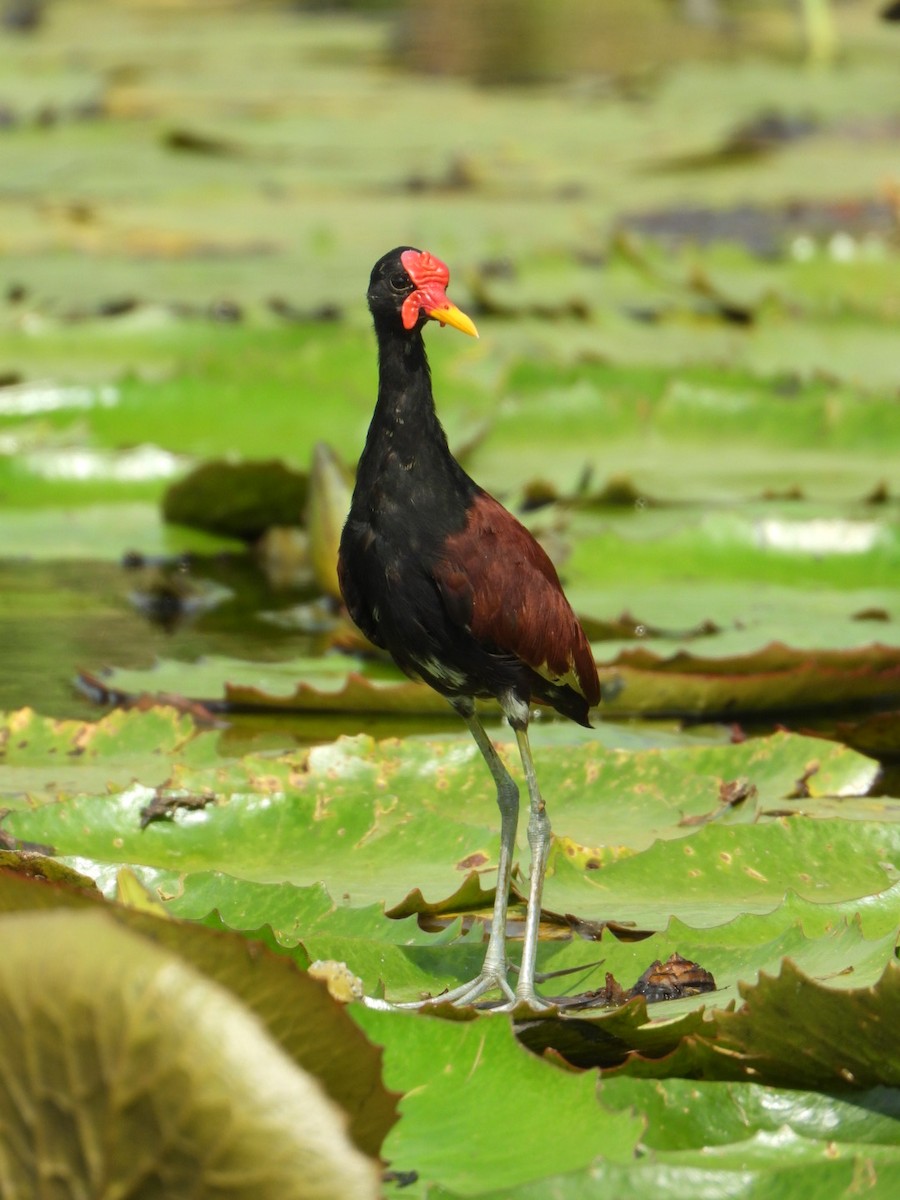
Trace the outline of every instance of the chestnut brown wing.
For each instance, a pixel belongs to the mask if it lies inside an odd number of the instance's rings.
[[[467,629],[479,643],[500,653],[511,654],[554,685],[573,688],[592,706],[599,701],[599,682],[589,643],[563,592],[555,567],[530,532],[491,496],[479,490],[469,508],[465,528],[447,539],[433,573],[450,619]]]

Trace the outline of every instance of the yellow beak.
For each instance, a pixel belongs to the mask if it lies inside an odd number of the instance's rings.
[[[438,307],[425,309],[427,315],[442,325],[449,325],[475,338],[479,337],[476,327],[469,317],[453,304],[448,303]]]

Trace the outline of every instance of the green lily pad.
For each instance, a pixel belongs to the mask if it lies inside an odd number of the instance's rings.
[[[893,959],[878,980],[868,987],[838,991],[808,977],[789,962],[784,963],[777,977],[763,976],[755,985],[742,989],[743,1004],[738,1012],[715,1014],[716,1035],[713,1044],[716,1066],[711,1069],[730,1077],[751,1075],[775,1083],[789,1075],[793,1085],[827,1088],[863,1088],[876,1085],[897,1087],[900,1080],[900,1062],[891,1033],[900,1001],[900,967]],[[784,1056],[789,1045],[795,1047],[802,1011],[803,1049],[787,1069]]]
[[[138,550],[148,557],[173,558],[187,553],[206,554],[239,549],[239,545],[232,540],[164,523],[155,504],[106,504],[4,511],[0,544],[0,554],[8,558],[31,558],[61,560],[120,561],[128,551]]]
[[[400,864],[420,869],[427,857],[431,886],[453,892],[474,861],[489,869],[497,849],[490,830],[497,820],[491,780],[470,740],[375,745],[369,738],[348,739],[295,756],[193,764],[189,754],[212,746],[211,734],[190,742],[187,762],[170,764],[167,786],[173,794],[203,792],[228,799],[141,829],[140,814],[151,800],[151,789],[139,783],[112,796],[82,795],[43,810],[10,815],[7,828],[18,837],[52,842],[60,853],[194,870],[215,868],[274,883],[273,868],[298,885],[322,882],[336,895],[352,889],[354,903],[397,902],[416,881]],[[691,825],[684,816],[716,814],[722,782],[744,775],[756,780],[767,804],[788,801],[803,777],[812,793],[863,792],[875,777],[876,766],[861,756],[818,741],[782,735],[772,742],[734,747],[710,746],[677,752],[671,761],[654,750],[632,753],[546,747],[540,772],[558,837],[602,855],[596,863],[588,853],[570,855],[580,865],[581,901],[592,895],[589,915],[597,917],[609,870],[628,871],[632,856],[655,837],[668,836],[694,844],[707,837],[728,843],[735,826]],[[730,871],[763,902],[772,887],[803,886],[804,870],[789,854],[781,859],[787,873],[758,870],[757,862],[735,863]],[[745,845],[757,837],[792,837],[801,826],[783,819],[748,828]],[[619,800],[623,788],[658,796],[655,826],[640,805]],[[168,719],[164,714],[142,725],[136,714],[127,727],[155,736],[154,725]],[[269,863],[268,848],[274,836],[285,845],[278,866]],[[566,849],[557,852],[559,878],[569,879]],[[557,901],[548,891],[549,906],[563,908],[569,899],[566,887]],[[690,883],[681,900],[714,882]],[[682,852],[677,858],[694,878]],[[647,853],[665,852],[660,842]]]
[[[99,722],[55,721],[25,708],[0,720],[0,791],[7,804],[31,805],[49,797],[79,791],[106,792],[108,788],[123,788],[141,779],[150,787],[163,784],[170,774],[172,757],[197,734],[192,721],[170,709],[140,715],[122,710],[110,714]]]
[[[607,646],[596,642],[603,693],[600,715],[698,715],[735,718],[756,713],[827,710],[859,703],[886,703],[900,695],[900,650],[878,642],[838,649],[795,648],[781,643],[756,644],[748,653],[698,653],[699,646],[676,650],[656,640],[640,645]],[[384,713],[446,716],[449,710],[445,700],[423,684],[411,682],[389,664],[337,657],[266,663],[211,656],[193,665],[164,659],[149,670],[111,669],[99,678],[83,674],[90,687],[119,702],[143,695],[183,696],[217,708],[224,703],[236,711],[266,709],[313,713]]]
[[[659,1081],[607,1080],[600,1093],[604,1102],[644,1114],[648,1126],[644,1153],[627,1166],[601,1161],[582,1171],[573,1171],[518,1188],[479,1194],[480,1200],[587,1200],[601,1192],[628,1200],[640,1200],[655,1192],[697,1190],[712,1200],[768,1194],[789,1198],[821,1194],[840,1200],[850,1200],[865,1186],[871,1195],[888,1200],[900,1179],[896,1148],[897,1112],[895,1094],[886,1088],[869,1091],[853,1102],[813,1092],[679,1080]],[[436,1188],[426,1192],[430,1200],[453,1200],[461,1194]],[[656,1130],[672,1131],[673,1143],[656,1146]]]
[[[404,1093],[401,1122],[385,1144],[385,1153],[398,1169],[412,1165],[420,1177],[473,1195],[493,1186],[511,1187],[577,1165],[586,1166],[600,1154],[607,1160],[625,1162],[631,1159],[641,1132],[641,1121],[623,1110],[611,1115],[597,1102],[594,1076],[567,1074],[531,1056],[517,1044],[508,1022],[481,1018],[474,1021],[428,1020],[414,1014],[397,1015],[358,1009],[353,1016],[372,1040],[385,1047],[385,1082]],[[426,1133],[438,1120],[447,1136],[435,1140]],[[514,1090],[507,1085],[510,1078],[518,1081]],[[469,1147],[466,1155],[459,1154],[460,1145]]]
[[[490,908],[497,816],[490,779],[469,739],[375,743],[363,737],[288,755],[221,757],[213,733],[191,734],[188,721],[162,712],[119,714],[79,733],[78,723],[37,726],[44,741],[34,782],[46,788],[38,808],[27,802],[5,818],[4,831],[25,842],[45,845],[115,889],[114,869],[128,862],[171,911],[250,932],[264,926],[304,964],[316,957],[346,961],[372,993],[384,985],[395,998],[433,991],[477,971],[482,939],[477,925],[464,937],[452,919],[466,907]],[[864,797],[878,770],[870,760],[826,741],[782,735],[741,744],[624,751],[589,744],[540,747],[539,770],[557,837],[545,891],[546,909],[592,922],[633,922],[638,930],[669,930],[656,945],[610,943],[599,956],[627,987],[653,959],[677,951],[711,964],[722,989],[776,965],[788,953],[816,971],[879,972],[900,919],[892,891],[896,822],[888,805]],[[81,738],[85,745],[117,752],[122,733],[138,743],[142,732],[165,752],[151,760],[153,772],[168,771],[163,786],[137,783],[100,795],[45,791],[53,782],[53,749]],[[550,942],[541,947],[542,969],[577,968],[580,987],[598,986],[581,968],[598,957],[576,942]],[[753,936],[728,949],[697,932],[760,913]],[[160,793],[172,797],[168,818],[144,825],[147,808]],[[445,933],[425,934],[414,922],[417,915],[452,918]],[[811,905],[771,919],[790,893]],[[845,923],[857,912],[865,915],[868,944]],[[207,796],[204,806],[180,807],[179,797]],[[673,916],[692,928],[674,932]],[[801,936],[798,918],[812,923]]]

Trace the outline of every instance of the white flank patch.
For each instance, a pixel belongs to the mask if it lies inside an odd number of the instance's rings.
[[[466,681],[465,673],[457,670],[433,657],[422,659],[418,657],[414,660],[421,671],[454,687],[461,687]]]

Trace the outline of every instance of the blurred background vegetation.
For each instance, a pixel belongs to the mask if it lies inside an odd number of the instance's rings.
[[[0,706],[30,703],[56,714],[94,711],[71,684],[78,670],[149,667],[160,657],[189,666],[201,655],[286,662],[285,677],[302,678],[312,656],[349,643],[334,614],[333,541],[374,399],[374,353],[363,296],[371,262],[396,243],[422,244],[451,264],[453,297],[477,319],[483,338],[471,346],[435,329],[429,339],[440,410],[454,446],[477,478],[528,517],[551,550],[611,672],[636,638],[653,654],[752,655],[773,642],[820,653],[895,644],[897,532],[900,119],[900,32],[894,6],[862,0],[566,0],[189,3],[166,0],[3,0],[0,17],[0,629],[6,650]],[[822,694],[833,708],[853,700],[838,685]],[[308,476],[318,442],[324,479]],[[197,695],[186,669],[172,687]],[[637,706],[669,710],[660,693]],[[893,699],[880,684],[869,702]]]
[[[378,1151],[401,1092],[403,1116],[380,1150],[404,1196],[872,1195],[900,1195],[897,1155],[900,706],[900,10],[898,0],[342,0],[0,0],[0,711],[1,860],[0,909],[94,904],[92,881],[123,905],[3,923],[9,1072],[22,1088],[0,1090],[0,1126],[13,1132],[7,1167],[86,1195],[109,1147],[123,1147],[104,1183],[142,1196],[171,1161],[280,1200],[310,1180],[281,1153],[307,1120],[256,1127],[259,1056],[248,1052],[244,1085],[227,1058],[231,1121],[222,1107],[221,999],[180,982],[187,963],[256,1011],[295,1062],[313,1060],[367,1155]],[[450,264],[452,298],[478,322],[479,342],[433,326],[426,333],[440,416],[465,467],[527,522],[551,553],[591,639],[605,691],[594,729],[537,719],[532,726],[555,835],[540,969],[567,971],[565,989],[630,984],[676,951],[715,976],[718,993],[669,1001],[658,1024],[637,1001],[574,1021],[527,1023],[526,1039],[561,1025],[559,1052],[604,1079],[522,1054],[510,1023],[359,1011],[352,1017],[385,1052],[366,1050],[305,970],[314,959],[346,962],[370,992],[410,997],[470,978],[480,960],[497,816],[490,781],[467,734],[441,697],[399,675],[352,631],[335,592],[335,543],[375,398],[375,349],[364,295],[372,262],[398,243],[423,246]],[[122,1011],[119,997],[144,995],[148,973],[169,980],[169,999]],[[165,1195],[208,1194],[161,1174]]]

